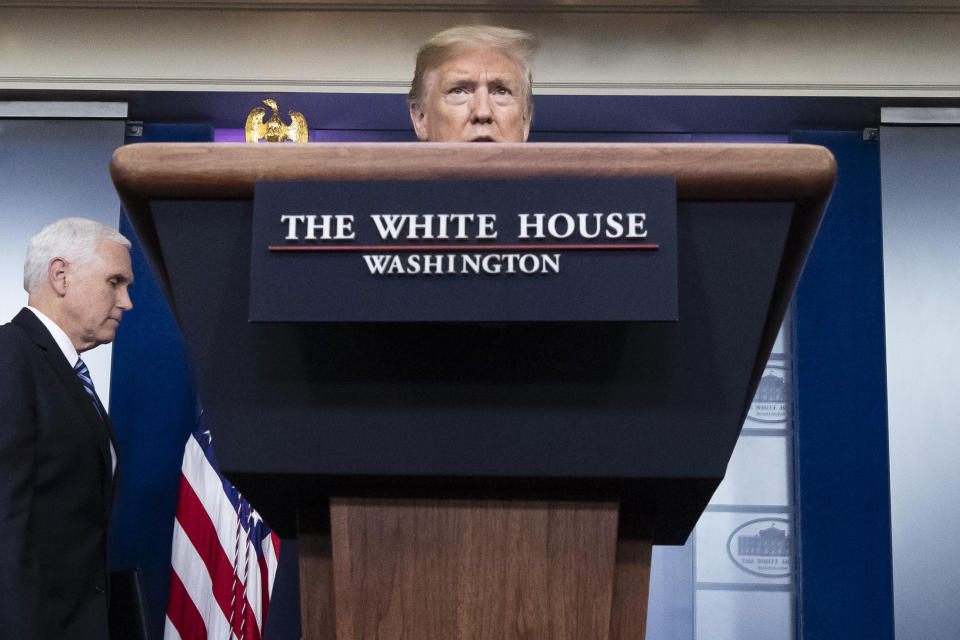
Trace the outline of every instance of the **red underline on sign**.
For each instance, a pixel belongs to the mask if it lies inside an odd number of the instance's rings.
[[[656,250],[660,249],[660,244],[551,244],[549,245],[366,245],[356,246],[352,245],[332,246],[309,245],[305,246],[268,246],[269,251],[325,251],[336,252],[359,251],[456,251],[461,252],[480,251],[525,250],[531,251],[564,250]]]

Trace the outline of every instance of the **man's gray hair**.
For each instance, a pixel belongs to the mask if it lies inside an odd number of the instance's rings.
[[[62,219],[47,225],[31,238],[28,245],[24,265],[24,288],[28,293],[46,279],[49,262],[58,257],[74,264],[85,264],[94,258],[100,242],[104,240],[115,242],[129,249],[131,245],[130,241],[117,231],[93,220],[77,217]]]
[[[428,73],[465,51],[478,48],[494,49],[504,55],[518,66],[521,72],[521,89],[525,105],[524,116],[529,119],[533,113],[531,63],[538,46],[536,37],[525,31],[507,28],[481,25],[482,26],[457,26],[436,34],[421,46],[417,55],[414,75],[408,97],[408,104],[411,109],[420,106],[426,90],[426,77]]]

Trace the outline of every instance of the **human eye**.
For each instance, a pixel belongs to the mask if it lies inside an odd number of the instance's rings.
[[[451,104],[457,105],[465,103],[469,98],[471,92],[470,88],[462,84],[457,84],[448,88],[445,93],[445,97],[448,103]]]
[[[513,90],[510,87],[502,85],[498,85],[491,91],[491,95],[498,105],[499,104],[505,106],[511,105],[515,102],[515,98]]]

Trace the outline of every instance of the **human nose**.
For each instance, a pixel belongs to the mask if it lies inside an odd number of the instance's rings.
[[[472,121],[480,123],[487,123],[492,122],[492,110],[490,104],[491,96],[489,92],[486,88],[481,87],[474,93],[472,103]]]
[[[117,305],[120,309],[124,311],[128,311],[133,308],[133,304],[131,299],[129,295],[129,290],[127,287],[123,287],[120,292],[119,297],[117,301]]]

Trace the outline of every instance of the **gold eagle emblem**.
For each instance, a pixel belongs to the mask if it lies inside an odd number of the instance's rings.
[[[265,121],[266,110],[260,107],[255,108],[247,115],[245,130],[245,141],[257,143],[262,139],[268,142],[283,142],[287,140],[295,142],[308,142],[308,129],[306,121],[303,115],[296,111],[288,111],[291,118],[291,125],[285,125],[279,116],[277,103],[271,99],[266,99],[262,102],[273,110],[271,117]]]

